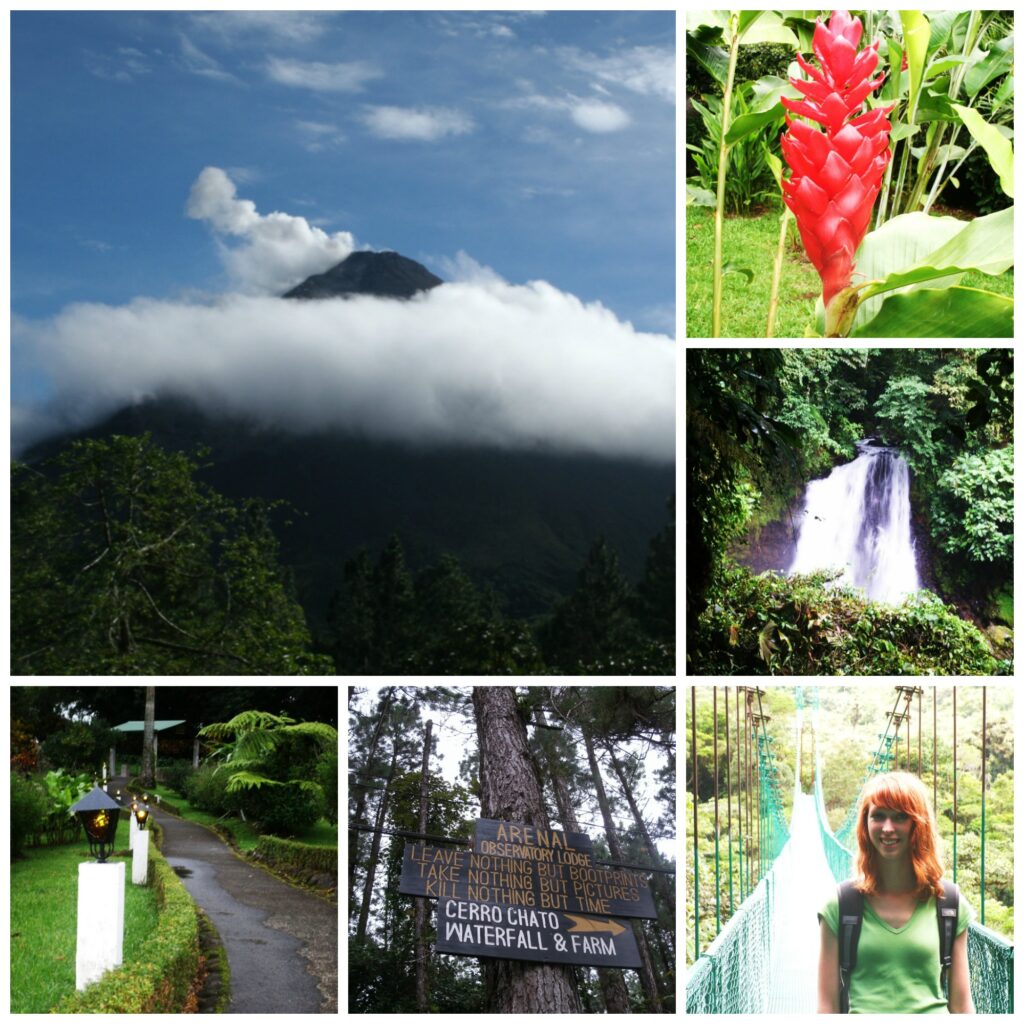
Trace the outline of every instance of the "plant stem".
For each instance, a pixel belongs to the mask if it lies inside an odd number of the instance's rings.
[[[780,225],[779,241],[775,258],[769,304],[765,337],[771,339],[774,335],[774,327],[779,301],[779,292],[785,244],[790,214],[789,207],[784,205]]]
[[[714,235],[712,337],[717,338],[721,336],[722,269],[723,257],[722,246],[724,222],[725,187],[729,147],[726,142],[731,112],[731,96],[738,54],[739,36],[739,11],[730,13],[729,24],[731,39],[729,60],[722,112]]]

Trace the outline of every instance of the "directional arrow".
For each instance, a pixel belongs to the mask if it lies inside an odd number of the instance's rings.
[[[614,935],[620,934],[627,929],[613,920],[604,920],[577,916],[569,914],[564,914],[574,923],[569,932],[610,932]]]

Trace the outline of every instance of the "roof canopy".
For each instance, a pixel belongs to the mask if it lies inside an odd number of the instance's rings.
[[[114,731],[131,732],[140,732],[144,731],[144,721],[129,721],[113,727]],[[158,732],[181,724],[184,724],[185,720],[159,720],[154,722],[154,731]]]

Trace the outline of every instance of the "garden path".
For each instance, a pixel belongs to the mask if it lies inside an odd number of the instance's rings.
[[[230,966],[231,998],[227,1013],[337,1013],[337,908],[321,899],[285,883],[238,855],[209,829],[158,810],[152,812],[164,832],[163,855],[179,875],[196,904],[204,910],[218,931]]]

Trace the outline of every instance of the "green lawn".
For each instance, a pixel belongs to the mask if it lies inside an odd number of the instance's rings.
[[[209,826],[216,824],[231,834],[240,850],[247,851],[255,848],[258,843],[260,835],[251,824],[233,816],[220,817],[198,808],[193,807],[185,797],[163,785],[159,785],[149,792],[156,794],[176,807],[186,819]],[[338,827],[322,819],[308,833],[294,837],[296,841],[316,846],[338,846]]]
[[[23,859],[12,861],[10,869],[11,913],[11,1012],[16,1013],[47,1013],[63,996],[75,992],[78,865],[90,858],[85,838],[78,842],[63,846],[28,849]],[[131,860],[128,852],[127,818],[119,824],[117,850],[122,851],[126,866],[124,963],[131,963],[158,922],[155,894],[150,887],[131,885]]]
[[[778,241],[780,212],[770,211],[755,217],[726,216],[723,238],[723,260],[752,271],[754,276],[748,285],[746,276],[730,273],[723,278],[722,336],[726,338],[764,338],[773,267]],[[712,276],[714,210],[689,206],[686,211],[686,329],[688,338],[707,338],[711,335]],[[787,248],[781,277],[779,307],[773,334],[775,338],[804,337],[808,326],[813,324],[815,303],[820,294],[820,277],[799,246]],[[967,274],[961,283],[966,287],[980,288],[1013,296],[1013,269],[997,278],[974,272]]]

